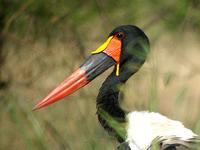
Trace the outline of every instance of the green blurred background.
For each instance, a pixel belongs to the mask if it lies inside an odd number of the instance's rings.
[[[149,1],[145,0],[76,0],[72,1],[68,0],[0,0],[0,149],[13,149],[17,150],[34,149],[43,150],[47,149],[66,150],[112,150],[119,144],[102,129],[96,117],[96,108],[95,101],[100,85],[105,78],[112,70],[109,70],[86,87],[69,97],[57,103],[39,111],[32,112],[32,107],[52,89],[74,70],[78,67],[87,55],[105,41],[110,31],[117,26],[125,24],[131,24],[136,25],[143,29],[150,39],[151,45],[151,52],[146,62],[140,71],[133,77],[129,81],[124,89],[125,97],[122,103],[123,108],[130,110],[144,110],[157,111],[173,119],[179,120],[198,134],[200,134],[200,31],[200,0],[170,0],[166,1],[154,0]]]

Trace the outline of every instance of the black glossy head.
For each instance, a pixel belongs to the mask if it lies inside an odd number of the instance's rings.
[[[132,73],[136,72],[142,65],[145,61],[150,49],[149,39],[148,38],[142,30],[135,26],[131,25],[123,25],[114,29],[109,35],[110,36],[116,35],[121,39],[122,43],[122,48],[120,60],[120,77],[123,77],[123,74]]]

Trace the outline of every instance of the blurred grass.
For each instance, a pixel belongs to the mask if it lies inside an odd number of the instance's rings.
[[[104,42],[109,32],[116,26],[124,24],[133,24],[143,27],[151,41],[151,52],[147,61],[139,72],[129,80],[124,89],[125,94],[125,98],[121,105],[128,110],[146,110],[157,111],[173,119],[182,121],[187,127],[191,128],[198,134],[200,134],[200,94],[199,90],[200,80],[200,46],[199,41],[200,21],[199,2],[195,0],[189,1],[160,1],[156,0],[150,1],[139,0],[117,1],[111,0],[107,2],[101,0],[91,1],[61,1],[60,3],[52,1],[26,1],[13,1],[4,9],[2,1],[0,1],[0,15],[5,10],[4,19],[5,22],[4,31],[0,31],[0,38],[2,34],[4,39],[3,47],[0,46],[0,57],[5,61],[0,61],[0,82],[3,83],[0,90],[0,149],[64,149],[68,150],[72,149],[79,150],[85,149],[90,150],[106,150],[115,149],[118,143],[103,130],[97,120],[95,101],[100,85],[111,70],[105,73],[94,81],[89,85],[73,95],[58,103],[37,112],[32,112],[32,108],[37,101],[45,95],[75,69],[76,69],[86,56],[103,42]]]

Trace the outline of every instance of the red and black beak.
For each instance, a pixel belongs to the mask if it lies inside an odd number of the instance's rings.
[[[105,43],[101,45],[98,49],[93,52],[92,51],[92,55],[88,57],[84,63],[73,73],[60,84],[51,92],[43,99],[37,103],[37,105],[32,110],[36,110],[46,106],[55,102],[73,93],[82,87],[86,85],[96,77],[112,66],[118,64],[119,64],[120,57],[121,53],[121,48],[122,44],[120,40],[115,36],[110,36]]]

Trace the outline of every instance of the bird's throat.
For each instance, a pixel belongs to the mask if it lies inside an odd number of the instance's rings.
[[[109,123],[115,121],[116,122],[118,127],[125,124],[126,122],[126,115],[124,110],[120,107],[119,100],[120,87],[125,83],[121,81],[120,81],[119,77],[116,76],[114,72],[103,82],[102,87],[101,86],[97,99],[97,113],[99,121],[106,131],[108,131],[108,133],[116,137],[120,143],[125,141],[123,140],[125,140],[120,133],[118,133],[117,129],[116,129]],[[106,116],[102,116],[101,111],[103,111],[110,116],[106,118],[104,117]]]

